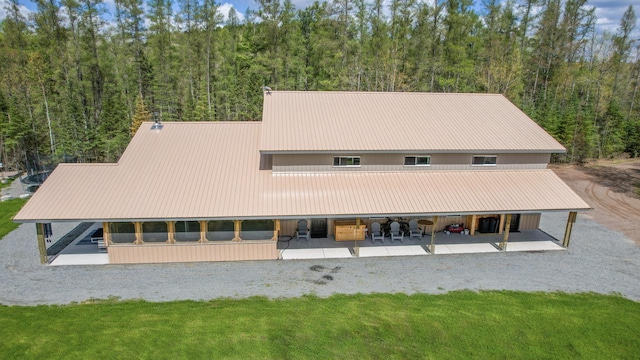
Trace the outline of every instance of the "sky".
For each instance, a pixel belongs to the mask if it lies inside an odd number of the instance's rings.
[[[587,0],[587,6],[591,6],[596,8],[597,24],[597,30],[601,32],[607,30],[614,34],[619,25],[623,14],[629,5],[633,4],[637,19],[633,37],[640,38],[640,3],[628,0]],[[231,7],[235,8],[240,19],[243,21],[247,8],[257,9],[259,5],[253,0],[223,0],[220,3],[219,11],[225,18]],[[29,0],[18,0],[21,5],[21,11],[25,16],[36,9],[35,4]],[[292,0],[293,4],[298,8],[303,8],[311,4],[315,0]],[[0,20],[6,16],[5,6],[8,0],[0,0]],[[114,0],[105,0],[107,10],[113,14],[114,6]],[[476,6],[480,6],[482,0],[475,0]],[[432,0],[421,0],[424,1],[434,1]]]

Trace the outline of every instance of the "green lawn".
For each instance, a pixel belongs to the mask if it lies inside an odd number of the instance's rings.
[[[14,215],[20,210],[27,200],[23,199],[12,199],[4,202],[0,202],[0,239],[1,239],[10,232],[17,228],[20,224],[15,223],[11,220]]]
[[[585,294],[493,292],[455,292],[443,295],[371,295],[337,296],[327,299],[309,297],[281,300],[252,299],[161,303],[108,301],[68,306],[0,307],[0,352],[3,358],[56,359],[122,358],[163,359],[216,359],[220,358],[297,359],[301,358],[388,359],[458,359],[462,358],[597,359],[637,358],[640,353],[640,304],[620,297]]]

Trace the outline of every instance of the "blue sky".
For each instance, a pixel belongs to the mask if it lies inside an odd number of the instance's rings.
[[[614,33],[619,25],[621,17],[629,5],[633,3],[637,18],[636,27],[634,33],[635,37],[640,37],[640,4],[631,1],[615,0],[589,0],[586,5],[596,7],[596,14],[598,18],[597,27],[600,31],[608,30]],[[220,9],[222,14],[226,16],[230,8],[234,7],[239,14],[240,18],[244,19],[244,14],[248,8],[257,9],[257,3],[253,0],[220,0]],[[37,8],[31,0],[18,0],[22,6],[22,12],[26,15]],[[313,2],[313,0],[293,0],[294,5],[298,8],[304,8]],[[0,0],[0,19],[5,18],[5,13],[4,6],[8,0]],[[112,12],[114,8],[114,0],[104,0],[108,11]],[[482,0],[475,0],[478,7]],[[417,0],[420,1],[434,1],[432,0]]]

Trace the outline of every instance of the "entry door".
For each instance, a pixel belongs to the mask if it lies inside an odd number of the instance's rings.
[[[520,215],[521,214],[512,214],[512,215],[509,232],[517,232],[519,231]]]
[[[310,227],[311,234],[311,238],[326,238],[327,236],[328,228],[327,223],[328,223],[327,219],[312,219],[311,222],[311,229]]]

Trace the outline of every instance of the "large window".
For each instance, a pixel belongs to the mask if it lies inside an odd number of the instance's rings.
[[[143,242],[166,242],[168,239],[168,228],[166,222],[145,222],[142,224],[143,234]]]
[[[242,221],[240,237],[244,240],[265,240],[273,238],[274,220],[246,220]]]
[[[109,222],[109,228],[110,238],[113,243],[132,243],[136,240],[135,231],[135,227],[133,223],[129,222]]]
[[[175,232],[174,236],[176,241],[196,241],[200,240],[200,223],[197,221],[175,221]]]
[[[360,165],[360,157],[358,156],[351,156],[349,157],[334,157],[334,161],[333,166],[338,167],[359,167]]]
[[[430,166],[430,156],[415,156],[411,155],[413,156],[405,156],[404,163],[405,166]]]
[[[473,156],[472,165],[475,166],[495,166],[497,163],[497,156],[495,155],[475,155]]]
[[[228,241],[233,239],[235,234],[234,231],[234,221],[209,221],[207,225],[207,232],[206,236],[208,241]]]

